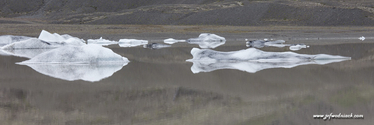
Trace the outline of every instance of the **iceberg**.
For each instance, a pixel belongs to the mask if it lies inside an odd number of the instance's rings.
[[[0,47],[2,47],[8,44],[11,44],[12,43],[21,41],[26,40],[32,38],[30,37],[24,36],[20,36],[6,35],[2,35],[4,36],[0,36]]]
[[[40,54],[28,60],[18,63],[19,64],[112,64],[112,63],[116,64],[117,63],[126,65],[129,61],[128,59],[119,55],[115,53],[110,49],[97,45],[89,44],[91,45],[75,46],[65,46],[54,49]]]
[[[82,39],[76,38],[78,37],[73,37],[69,35],[65,34],[64,35],[60,35],[56,33],[52,34],[47,31],[43,30],[42,30],[38,38],[39,39],[50,43],[54,42],[55,43],[59,43],[63,44],[61,43],[72,45],[84,45],[85,41]]]
[[[164,42],[164,43],[171,44],[177,43],[180,42],[186,42],[186,40],[178,40],[171,38],[167,38],[169,39],[165,39]]]
[[[1,48],[0,53],[1,56],[3,52],[3,55],[12,56],[22,57],[29,58],[29,59],[34,57],[44,52],[46,52],[51,50],[53,49],[8,49],[2,50]]]
[[[48,42],[35,38],[31,38],[29,39],[17,42],[11,43],[2,47],[2,49],[6,50],[23,49],[49,49],[61,47],[66,45],[66,43],[60,43]]]
[[[276,47],[280,48],[284,47],[289,46],[289,49],[293,51],[295,51],[299,50],[303,48],[307,48],[310,47],[304,44],[282,44],[286,42],[283,40],[268,41],[267,39],[263,40],[259,40],[249,41],[246,39],[245,38],[246,42],[246,46],[249,47],[257,48],[270,47]]]
[[[120,47],[134,47],[148,44],[148,41],[146,40],[128,39],[120,39],[118,44],[119,44]]]
[[[143,46],[144,48],[155,49],[159,49],[164,48],[171,47],[171,45],[160,44],[156,43],[150,43],[152,44],[147,44]]]
[[[101,36],[100,39],[89,39],[87,40],[87,44],[96,44],[104,46],[106,46],[114,44],[118,44],[118,42],[114,41],[107,40],[102,38]]]
[[[194,63],[190,70],[194,73],[205,72],[209,72],[220,69],[235,69],[252,73],[265,69],[274,68],[290,68],[301,65],[314,64],[318,64],[322,65],[330,63],[343,61],[350,60],[350,57],[338,56],[323,54],[311,55],[303,54],[299,54],[292,52],[268,52],[262,51],[258,49],[253,48],[249,48],[244,50],[225,52],[216,51],[208,49],[201,49],[193,48],[191,51],[193,58],[186,61]]]
[[[127,65],[127,62],[125,65],[119,64],[96,65],[92,64],[25,64],[41,74],[60,79],[70,81],[80,80],[92,82],[96,82],[109,77],[113,75],[116,72],[122,69],[123,66]]]
[[[187,42],[191,44],[198,44],[200,48],[215,48],[221,45],[225,44],[226,40],[224,37],[219,36],[215,34],[205,33],[201,33],[203,34],[200,34],[198,38],[191,38],[186,41]]]

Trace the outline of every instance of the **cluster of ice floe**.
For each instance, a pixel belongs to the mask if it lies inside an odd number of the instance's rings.
[[[278,40],[270,41],[266,39],[262,40],[260,40],[248,41],[246,38],[246,46],[249,47],[259,48],[268,47],[278,47],[280,48],[288,46],[290,50],[295,51],[305,48],[306,48],[310,47],[304,44],[283,44],[286,42],[283,40]]]
[[[1,47],[2,54],[31,58],[30,59],[16,64],[26,65],[43,74],[53,77],[71,81],[74,80],[81,80],[94,82],[110,76],[115,72],[119,70],[130,61],[126,58],[121,56],[113,52],[111,49],[105,48],[99,45],[87,45],[84,40],[66,34],[60,35],[56,33],[52,34],[43,30],[40,34],[38,38],[19,36],[0,36],[0,40],[3,44]],[[102,45],[108,45],[112,43],[101,39],[96,40]]]
[[[209,49],[201,49],[193,48],[191,51],[193,58],[186,61],[192,62],[193,64],[190,70],[194,73],[204,72],[208,72],[220,69],[235,69],[245,71],[250,73],[254,73],[261,70],[271,68],[290,68],[301,65],[312,64],[326,64],[334,62],[338,62],[351,59],[349,57],[337,56],[322,54],[315,55],[299,54],[292,52],[267,52],[254,48],[250,48],[243,50],[227,52],[222,52]]]

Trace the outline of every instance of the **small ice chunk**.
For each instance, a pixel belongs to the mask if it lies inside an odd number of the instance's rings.
[[[249,47],[262,48],[266,46],[279,47],[279,48],[287,46],[287,44],[282,44],[286,42],[283,40],[268,41],[266,40],[258,40],[248,41],[246,38],[247,43],[246,41],[246,46]]]
[[[303,48],[307,48],[310,47],[304,44],[292,44],[294,45],[290,45],[289,49],[293,51],[295,51],[299,50]]]
[[[159,49],[164,48],[171,47],[171,45],[168,45],[156,43],[153,43],[149,44],[143,45],[144,48],[155,49]]]
[[[186,40],[178,40],[171,38],[167,38],[169,39],[165,39],[164,42],[164,43],[171,44],[177,43],[180,42],[186,42]]]
[[[187,42],[191,44],[198,44],[200,48],[215,48],[221,45],[225,44],[226,40],[224,37],[219,36],[215,34],[205,33],[201,33],[203,34],[200,34],[198,38],[191,38],[186,41]]]
[[[119,46],[122,47],[134,47],[148,44],[148,41],[146,40],[129,39],[120,39],[119,42]]]
[[[104,46],[106,46],[114,44],[118,44],[118,42],[114,41],[107,40],[102,38],[101,36],[100,39],[89,39],[87,40],[87,44],[96,44]]]
[[[60,35],[56,33],[52,34],[47,31],[43,30],[42,30],[38,38],[38,39],[48,42],[62,43],[66,43],[70,45],[84,45],[85,41],[82,39],[76,38],[78,37],[73,37],[69,35],[65,34],[64,35]]]
[[[350,60],[350,57],[338,56],[322,54],[314,55],[303,54],[299,54],[292,52],[267,52],[259,50],[254,48],[250,48],[243,50],[227,52],[223,52],[206,49],[201,49],[193,48],[191,51],[193,58],[185,61],[193,62],[193,65],[190,70],[194,73],[204,72],[208,72],[220,69],[236,69],[247,72],[252,73],[265,69],[272,68],[290,68],[301,65],[314,64],[321,64],[321,65],[334,62],[338,62],[346,60]]]
[[[109,64],[113,63],[126,64],[129,62],[127,58],[121,56],[115,53],[110,49],[103,47],[99,45],[89,44],[91,45],[75,46],[65,46],[42,53],[34,57],[29,60],[18,63],[19,64],[48,64],[52,63],[59,64]]]
[[[364,41],[365,39],[365,37],[363,36],[359,38],[359,40]]]
[[[0,37],[0,47],[4,46],[8,44],[11,44],[12,43],[21,41],[26,40],[31,38],[32,37],[21,36],[5,35],[1,36]]]

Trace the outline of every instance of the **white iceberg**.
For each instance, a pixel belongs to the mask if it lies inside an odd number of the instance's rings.
[[[134,47],[148,44],[148,41],[146,40],[129,39],[120,39],[119,42],[119,46],[122,47]]]
[[[89,39],[87,40],[87,44],[96,44],[104,46],[106,46],[114,44],[118,44],[118,42],[114,41],[107,40],[102,38],[101,36],[100,39]]]
[[[293,51],[296,51],[304,48],[308,48],[310,47],[304,44],[292,44],[294,45],[290,45],[289,49]]]
[[[149,44],[143,45],[144,48],[155,49],[159,49],[164,48],[171,47],[171,45],[168,45],[156,43],[153,43]]]
[[[109,77],[113,75],[116,72],[122,69],[122,67],[126,65],[127,63],[125,65],[121,64],[111,64],[103,65],[83,64],[24,64],[30,67],[36,71],[40,73],[51,77],[65,80],[70,81],[80,80],[92,82],[96,82]]]
[[[8,44],[11,44],[12,43],[21,41],[26,40],[32,38],[30,37],[24,36],[20,36],[6,35],[2,35],[4,36],[0,36],[0,47],[2,47]]]
[[[23,49],[49,49],[61,47],[66,45],[66,43],[62,43],[48,42],[35,38],[31,38],[22,41],[11,43],[2,47],[2,49],[6,50]]]
[[[171,44],[177,43],[180,42],[186,42],[186,40],[178,40],[171,38],[167,38],[169,39],[165,39],[164,42],[164,43]]]
[[[34,57],[29,60],[18,63],[19,64],[54,64],[52,63],[59,64],[110,64],[114,63],[117,64],[117,63],[126,65],[129,61],[128,59],[119,55],[115,53],[110,49],[103,47],[99,45],[95,45],[91,44],[92,45],[74,46],[65,46],[42,53]]]
[[[56,33],[52,34],[47,31],[43,30],[42,30],[38,38],[38,39],[51,43],[62,43],[72,45],[84,45],[85,41],[82,39],[76,38],[78,37],[73,37],[69,35],[65,34],[64,35],[60,35]]]
[[[200,48],[215,48],[221,45],[225,44],[226,40],[224,37],[219,36],[215,34],[205,33],[201,33],[203,34],[200,34],[198,38],[191,38],[186,41],[187,42],[191,44],[198,44]]]
[[[8,49],[2,50],[1,48],[0,52],[0,56],[3,52],[3,55],[12,56],[22,57],[29,58],[29,59],[34,57],[44,52],[46,52],[51,50],[53,49]]]
[[[193,58],[186,61],[193,62],[193,65],[190,70],[194,73],[204,72],[208,72],[220,69],[235,69],[252,73],[265,69],[272,68],[290,68],[301,65],[314,64],[326,64],[334,62],[338,62],[346,60],[350,60],[350,57],[337,56],[322,54],[315,55],[299,54],[292,52],[265,52],[254,48],[250,48],[243,50],[228,52],[224,52],[216,51],[208,49],[202,49],[193,48],[191,51]]]

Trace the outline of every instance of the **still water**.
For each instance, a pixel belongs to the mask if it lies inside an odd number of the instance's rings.
[[[198,72],[193,72],[193,63],[185,60],[192,59],[191,50],[200,46],[184,43],[176,43],[170,47],[158,49],[148,49],[141,46],[128,48],[123,48],[117,45],[107,46],[114,52],[131,60],[125,65],[90,66],[84,65],[77,65],[72,67],[56,66],[31,66],[15,64],[28,59],[22,57],[0,56],[0,85],[15,91],[24,91],[31,108],[23,111],[26,116],[31,110],[44,117],[40,121],[44,119],[46,123],[70,123],[83,124],[95,122],[109,124],[119,123],[130,124],[177,124],[181,123],[190,124],[277,124],[320,123],[324,124],[367,123],[369,119],[373,117],[374,81],[374,67],[373,63],[374,47],[373,41],[368,40],[364,42],[350,43],[341,43],[337,40],[310,40],[305,43],[310,44],[310,48],[305,48],[295,52],[301,54],[324,54],[346,56],[352,59],[334,62],[326,64],[311,63],[296,65],[261,68],[250,72],[237,67],[219,67]],[[336,120],[332,122],[315,119],[311,116],[318,114],[333,113],[348,113],[361,114],[365,115],[365,120]],[[228,39],[225,44],[213,49],[221,52],[236,51],[248,48],[244,41]],[[280,52],[291,51],[287,48],[264,47],[259,49],[268,52]],[[47,121],[60,115],[67,120]],[[28,117],[16,112],[17,118]],[[69,116],[76,115],[77,119]],[[335,43],[333,44],[320,44],[322,43]]]

